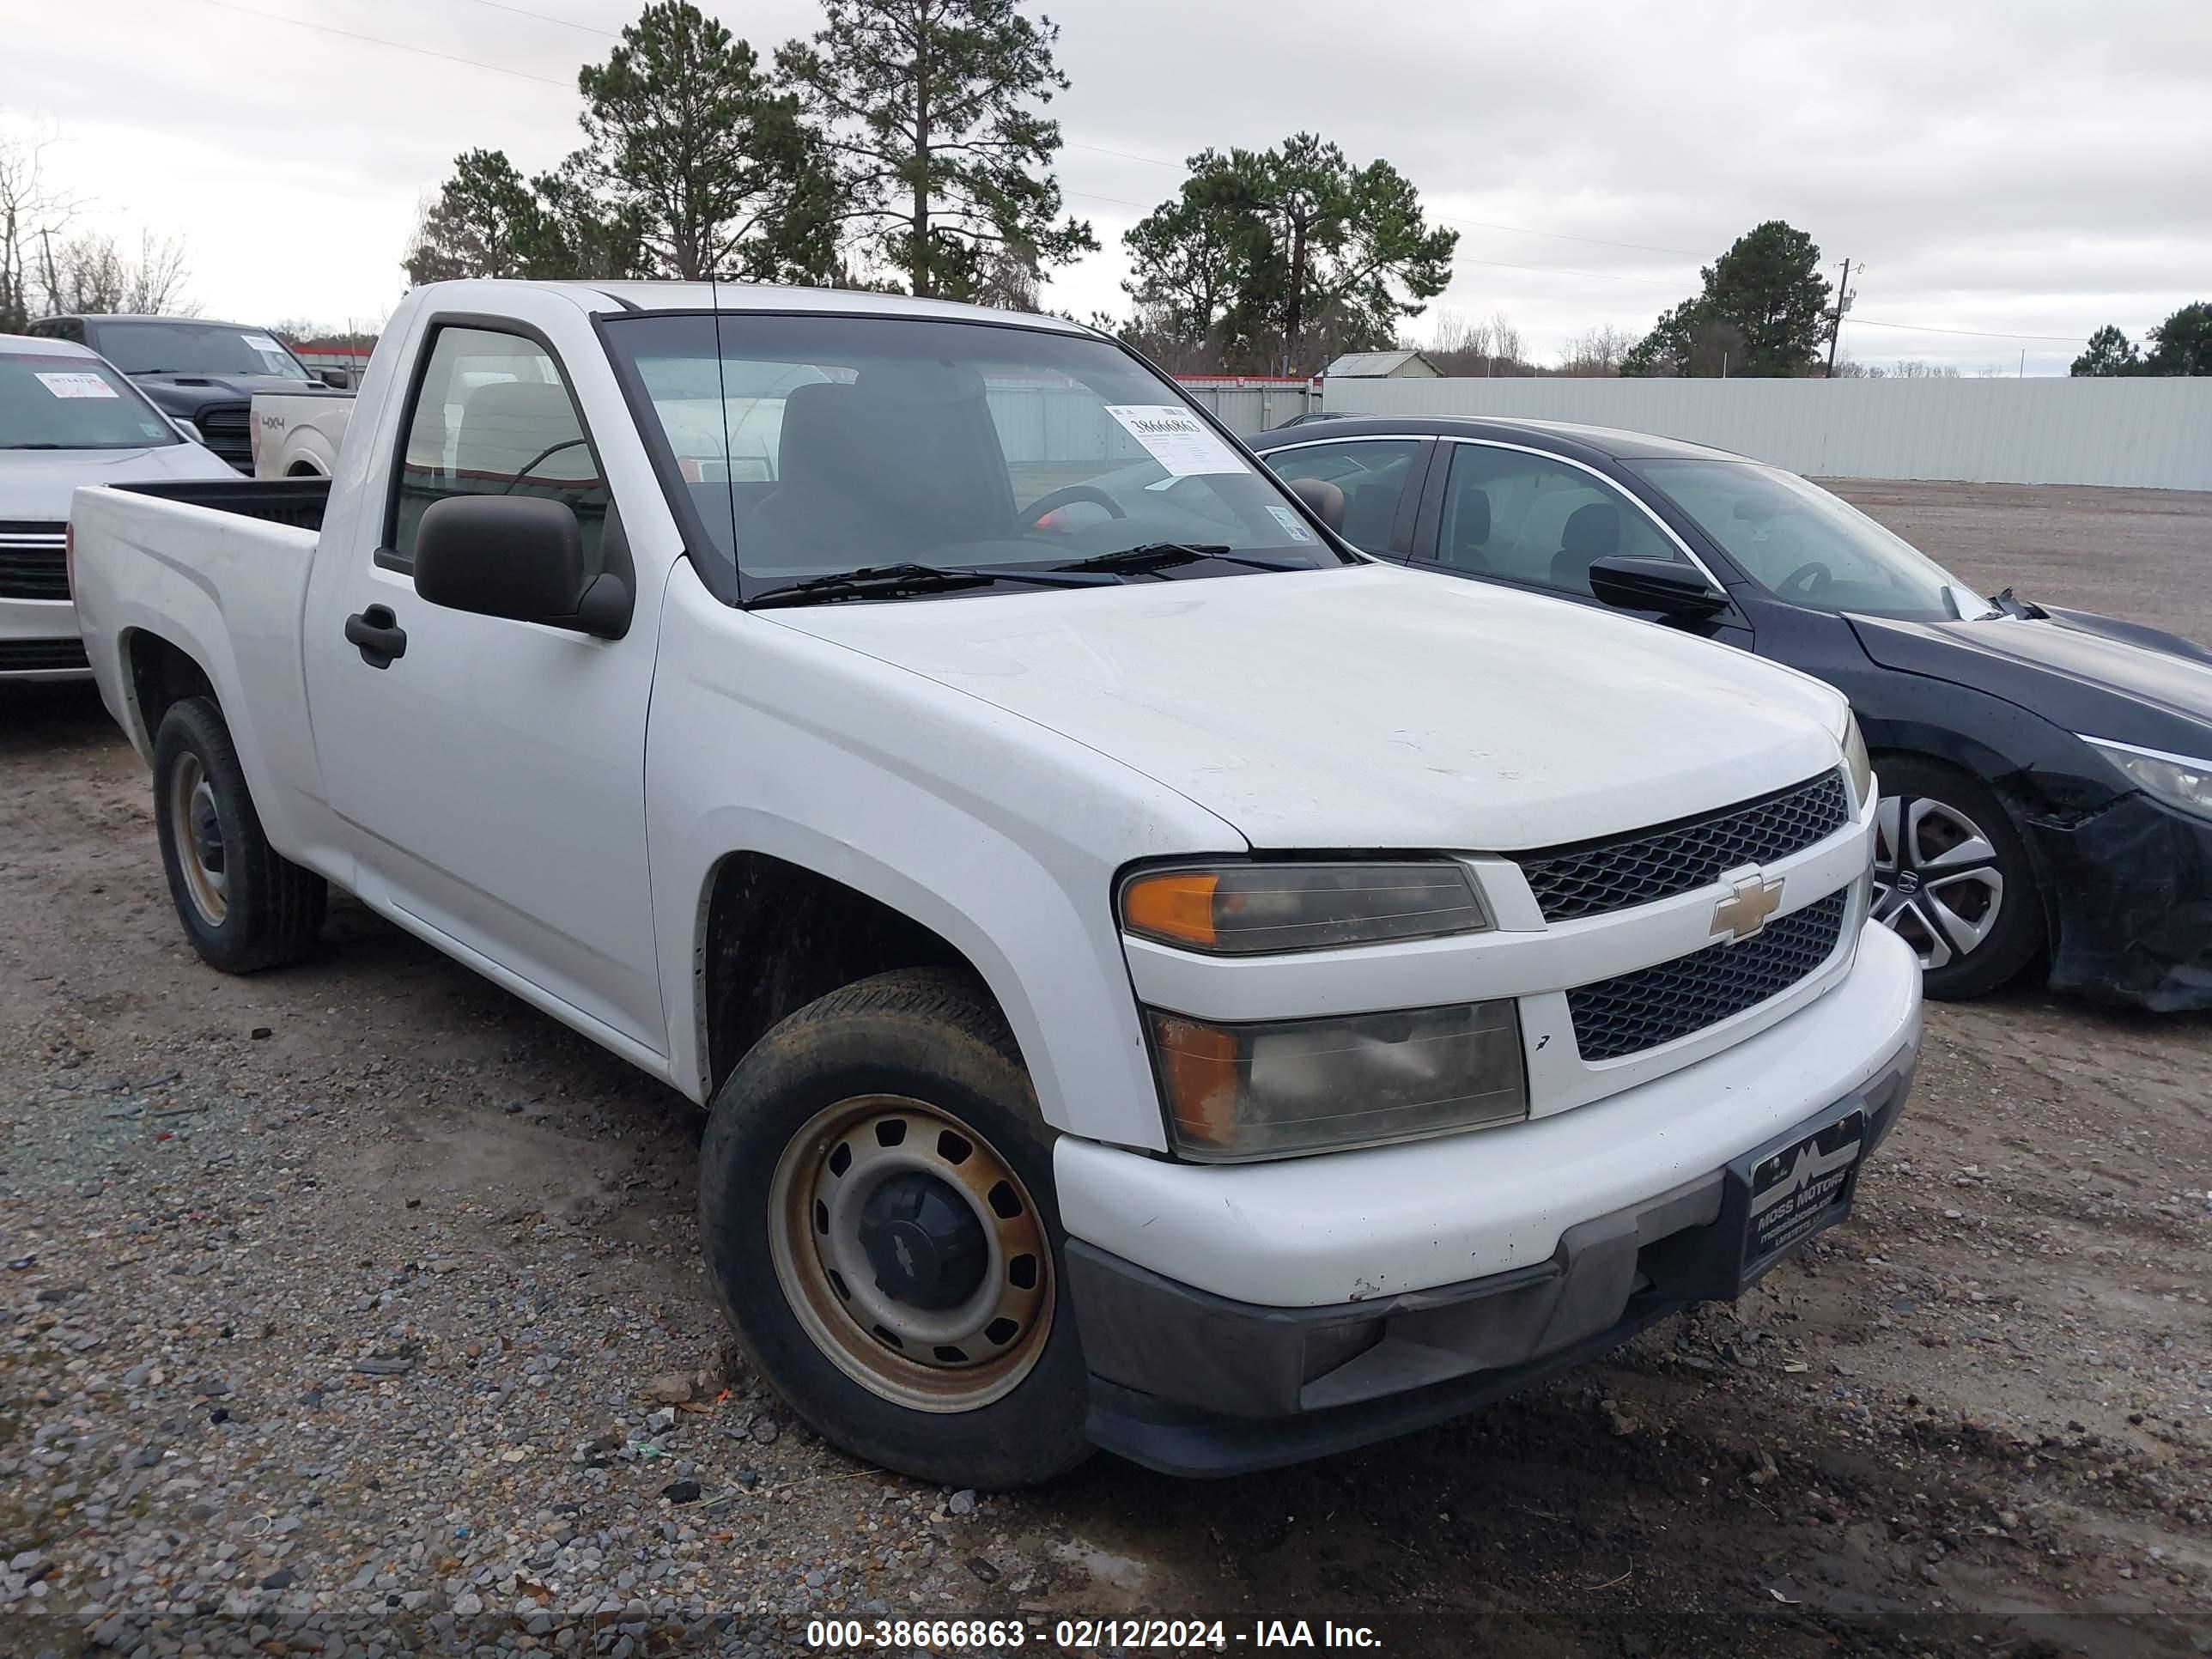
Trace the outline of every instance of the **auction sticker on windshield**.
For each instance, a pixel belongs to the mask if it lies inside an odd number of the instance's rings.
[[[35,375],[57,398],[116,398],[120,394],[98,374],[83,373],[41,373]]]
[[[1245,465],[1222,439],[1189,410],[1172,405],[1103,405],[1104,409],[1173,477],[1241,473]]]

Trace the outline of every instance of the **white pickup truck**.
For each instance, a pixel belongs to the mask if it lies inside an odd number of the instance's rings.
[[[1897,1121],[1919,1051],[1917,963],[1868,913],[1874,781],[1844,698],[1805,676],[1651,625],[1372,563],[1336,538],[1327,485],[1293,494],[1133,354],[1077,325],[869,294],[714,286],[457,283],[416,290],[378,346],[331,480],[84,489],[75,500],[75,594],[101,693],[153,769],[159,836],[183,929],[216,968],[263,969],[313,950],[328,882],[708,1107],[698,1212],[714,1285],[762,1375],[831,1441],[924,1479],[1000,1486],[1050,1478],[1098,1445],[1165,1470],[1214,1474],[1290,1461],[1440,1419],[1592,1354],[1692,1300],[1730,1297],[1850,1206],[1865,1158]]]
[[[352,397],[329,395],[317,396],[257,393],[251,401],[252,476],[263,479],[331,477],[356,401]]]

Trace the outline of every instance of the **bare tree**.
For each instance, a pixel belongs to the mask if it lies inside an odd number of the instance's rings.
[[[156,237],[152,232],[141,230],[139,254],[131,270],[130,311],[143,314],[197,315],[199,305],[184,300],[183,289],[189,277],[188,244],[183,236]]]
[[[1569,341],[1558,371],[1565,376],[1595,377],[1617,375],[1622,359],[1635,341],[1630,334],[1613,325],[1605,325],[1588,331]]]
[[[1524,338],[1521,331],[1509,320],[1502,311],[1493,313],[1488,329],[1492,355],[1501,365],[1512,365],[1511,372],[1528,373],[1532,368],[1524,356]]]
[[[1524,336],[1500,311],[1486,319],[1471,318],[1447,308],[1440,308],[1436,313],[1430,343],[1419,348],[1443,374],[1449,376],[1529,375],[1539,372],[1524,356]],[[1412,349],[1419,343],[1405,339],[1401,344]]]
[[[66,230],[77,206],[74,198],[53,188],[46,179],[43,161],[47,141],[0,132],[0,332],[21,331],[32,316],[33,282],[42,249]]]
[[[42,238],[37,266],[47,311],[78,314],[193,314],[198,309],[181,301],[181,290],[187,274],[185,243],[179,237],[161,238],[143,231],[136,257],[125,253],[110,234],[86,232],[61,243],[51,236]]]

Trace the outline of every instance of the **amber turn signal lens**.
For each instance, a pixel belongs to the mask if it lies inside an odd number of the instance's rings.
[[[1125,923],[1131,930],[1150,936],[1209,948],[1218,944],[1214,916],[1214,901],[1220,877],[1212,872],[1176,872],[1135,878],[1125,887],[1122,899]]]
[[[1238,1044],[1231,1032],[1157,1012],[1152,1016],[1160,1067],[1178,1138],[1203,1148],[1231,1151],[1237,1144],[1237,1108],[1243,1079]]]

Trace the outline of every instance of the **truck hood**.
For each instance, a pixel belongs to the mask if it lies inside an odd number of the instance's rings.
[[[1261,848],[1522,849],[1586,839],[1690,816],[1802,781],[1836,765],[1844,700],[1828,687],[1731,648],[1567,603],[1370,565],[1366,568],[1136,583],[1117,587],[827,606],[757,613],[958,689],[1121,762],[1212,811]]]
[[[257,394],[280,393],[306,397],[324,396],[347,398],[353,394],[316,383],[281,376],[213,374],[185,372],[157,374],[133,374],[130,379],[166,412],[190,416],[193,410],[215,402],[246,400]]]
[[[70,516],[71,494],[79,486],[183,479],[236,478],[234,469],[200,445],[182,442],[145,448],[64,451],[0,451],[0,520],[64,522]]]

